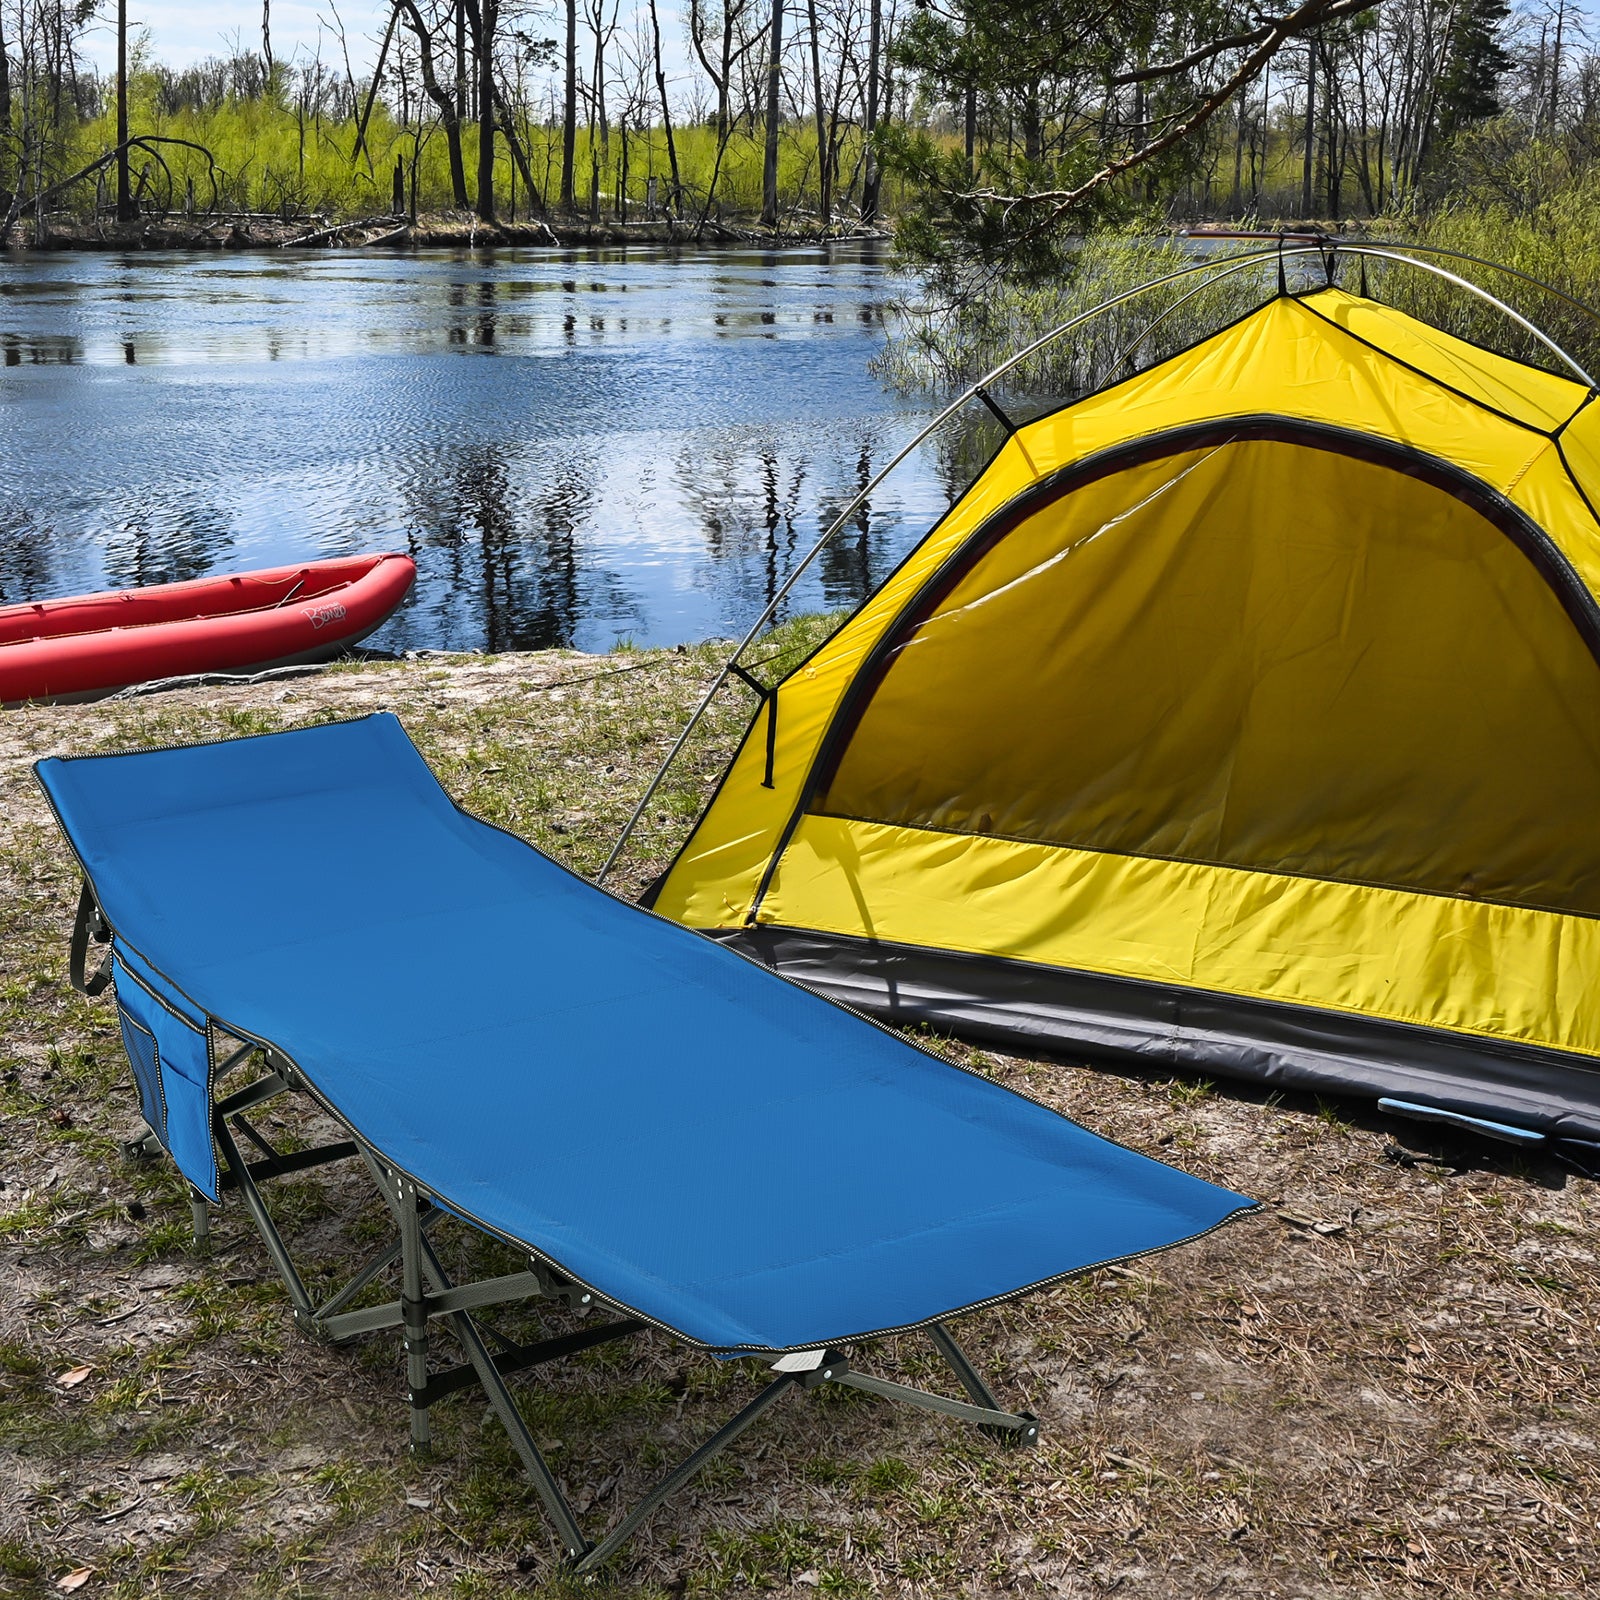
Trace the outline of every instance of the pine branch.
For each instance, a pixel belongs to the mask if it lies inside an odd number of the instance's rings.
[[[1048,190],[1008,196],[989,189],[962,193],[956,198],[973,204],[1003,207],[1007,210],[1044,210],[1046,215],[1028,229],[1032,233],[1050,225],[1116,179],[1159,156],[1194,133],[1260,74],[1285,41],[1329,20],[1370,8],[1379,0],[1307,0],[1294,11],[1274,20],[1256,47],[1220,87],[1197,104],[1194,110],[1160,137],[1105,166],[1081,184],[1070,190]]]
[[[1262,43],[1272,38],[1287,39],[1329,22],[1372,9],[1380,0],[1309,0],[1293,13],[1267,22],[1252,30],[1211,41],[1182,57],[1166,62],[1112,75],[1110,81],[1113,86],[1127,86],[1179,75],[1222,54]]]

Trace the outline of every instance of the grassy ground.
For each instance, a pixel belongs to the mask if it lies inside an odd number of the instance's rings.
[[[363,667],[250,691],[197,689],[129,703],[4,713],[0,735],[0,1595],[49,1594],[85,1568],[84,1594],[247,1596],[829,1594],[1299,1597],[1580,1596],[1600,1584],[1600,1383],[1595,1186],[1485,1148],[1434,1144],[1358,1110],[973,1051],[953,1041],[936,1046],[1134,1146],[1264,1199],[1267,1210],[1198,1244],[966,1320],[959,1331],[1006,1401],[1038,1411],[1045,1435],[1038,1451],[1009,1454],[953,1425],[852,1394],[791,1397],[655,1520],[598,1585],[571,1585],[502,1432],[470,1390],[436,1408],[437,1452],[425,1462],[407,1454],[402,1354],[393,1336],[327,1349],[295,1334],[280,1287],[236,1203],[219,1212],[209,1258],[188,1252],[185,1192],[166,1164],[128,1165],[117,1148],[138,1112],[108,1004],[82,1000],[65,979],[75,873],[26,772],[36,755],[252,731],[386,707],[399,713],[458,800],[591,871],[709,671],[710,651],[592,657],[558,654]],[[590,1353],[517,1385],[533,1427],[590,1525],[605,1525],[753,1391],[752,1377],[653,1338]],[[334,1172],[276,1185],[277,1205],[332,1278],[382,1227],[363,1185]],[[649,817],[626,885],[645,882],[680,832],[746,711],[729,710]],[[876,1370],[937,1379],[908,1339],[862,1354]],[[446,1248],[458,1265],[493,1266],[485,1250],[458,1236]],[[280,1135],[312,1138],[317,1128],[286,1117]]]

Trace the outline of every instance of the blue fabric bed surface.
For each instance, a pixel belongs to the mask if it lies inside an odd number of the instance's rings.
[[[1105,1141],[1025,1098],[944,1062],[694,933],[610,897],[516,838],[462,813],[445,794],[395,718],[387,715],[196,747],[39,762],[37,772],[117,937],[220,1025],[277,1046],[356,1133],[451,1208],[528,1247],[615,1303],[713,1349],[794,1350],[921,1323],[1093,1265],[1156,1249],[1207,1231],[1251,1202]]]

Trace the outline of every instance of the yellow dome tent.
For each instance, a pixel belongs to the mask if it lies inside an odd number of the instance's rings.
[[[875,1015],[1087,1057],[1122,1057],[1305,1088],[1381,1095],[1418,1114],[1507,1124],[1502,1133],[1600,1140],[1600,410],[1591,384],[1495,354],[1333,286],[1278,296],[1188,351],[1016,429],[964,496],[845,625],[765,697],[737,756],[677,859],[649,896],[656,908]]]

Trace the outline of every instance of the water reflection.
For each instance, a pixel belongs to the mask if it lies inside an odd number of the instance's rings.
[[[851,606],[876,588],[889,571],[889,561],[876,561],[872,533],[872,505],[870,499],[857,508],[848,527],[840,531],[819,558],[825,604],[830,610]],[[824,498],[819,509],[824,528],[843,512],[850,501],[868,489],[875,470],[870,443],[864,441],[857,461],[853,486],[846,492]]]
[[[126,507],[124,519],[109,535],[104,546],[103,573],[107,586],[121,588],[184,581],[228,565],[234,542],[231,522],[221,509],[205,497],[182,493],[157,495]]]
[[[16,333],[0,332],[0,348],[5,366],[14,367],[24,365],[76,365],[86,358],[82,341],[72,336],[64,335],[36,334],[30,337],[19,337]]]
[[[398,257],[230,258],[25,257],[8,268],[0,341],[8,376],[0,391],[0,593],[7,601],[383,547],[411,550],[421,575],[412,600],[374,642],[394,648],[607,648],[620,638],[663,644],[739,631],[776,592],[818,534],[920,426],[926,410],[884,391],[867,371],[896,282],[869,252],[525,252]],[[795,591],[795,609],[854,605],[944,511],[985,451],[949,445],[920,451],[872,499]]]
[[[49,529],[41,525],[33,512],[23,507],[15,506],[0,512],[0,605],[27,600],[49,592],[52,572],[53,538]]]

